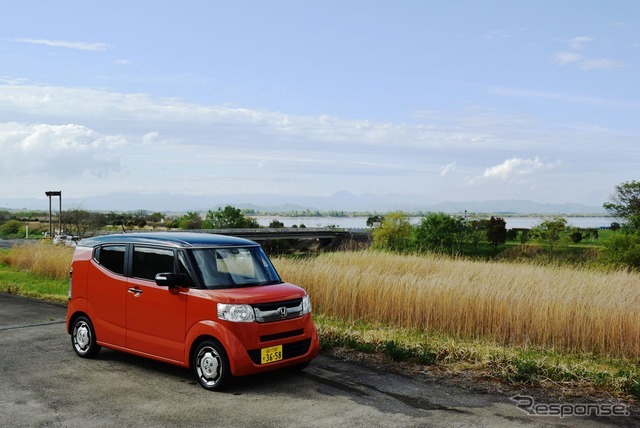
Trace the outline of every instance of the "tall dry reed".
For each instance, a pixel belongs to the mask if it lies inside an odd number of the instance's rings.
[[[74,249],[69,247],[53,245],[50,241],[38,241],[36,242],[29,242],[15,246],[5,255],[0,255],[2,261],[8,265],[21,270],[27,270],[39,275],[54,279],[61,279],[68,278]]]
[[[578,269],[520,264],[471,261],[434,256],[410,256],[366,251],[351,253],[329,253],[303,260],[276,258],[274,262],[283,279],[302,286],[311,294],[315,310],[330,315],[336,315],[347,319],[379,322],[468,338],[483,338],[503,344],[543,347],[567,351],[585,352],[611,356],[640,358],[640,275],[624,272],[607,273]]]

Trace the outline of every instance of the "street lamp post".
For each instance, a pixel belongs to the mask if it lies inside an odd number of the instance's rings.
[[[55,196],[59,197],[59,232],[61,233],[61,198],[61,191],[49,191],[45,192],[45,194],[49,199],[49,236],[52,237],[52,216],[51,197]]]

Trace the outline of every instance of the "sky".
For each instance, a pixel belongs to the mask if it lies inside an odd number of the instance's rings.
[[[211,195],[251,195],[329,196],[342,190],[358,195],[412,194],[426,203],[520,199],[546,203],[578,203],[601,207],[620,183],[640,178],[640,2],[629,0],[587,1],[582,0],[322,1],[46,1],[23,0],[2,3],[0,15],[0,202],[13,198],[43,198],[46,190],[61,190],[64,196],[77,198],[121,192]]]

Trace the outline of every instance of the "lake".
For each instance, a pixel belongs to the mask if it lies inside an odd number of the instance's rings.
[[[342,228],[353,229],[366,228],[367,217],[297,217],[275,216],[253,216],[261,226],[267,226],[275,219],[283,223],[286,227],[299,226],[303,224],[307,227],[323,227],[334,226]],[[564,217],[567,221],[569,226],[584,228],[590,228],[609,227],[611,223],[618,220],[612,217],[572,217],[568,216]],[[507,229],[516,228],[530,228],[551,217],[503,217],[506,222]],[[412,217],[411,222],[416,225],[421,221],[421,217]]]

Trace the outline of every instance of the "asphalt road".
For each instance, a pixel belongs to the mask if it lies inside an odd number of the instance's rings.
[[[532,416],[517,408],[508,396],[492,395],[422,377],[410,378],[371,369],[352,363],[321,355],[302,373],[279,372],[236,379],[230,389],[224,393],[209,392],[200,387],[188,370],[105,349],[93,360],[81,359],[73,353],[69,337],[64,330],[65,306],[0,294],[0,427],[53,426],[67,427],[156,426],[327,427],[458,427],[462,426],[495,427],[567,427],[640,426],[640,416],[597,418]]]
[[[22,240],[14,240],[0,239],[0,248],[10,248],[18,243],[24,241]]]

